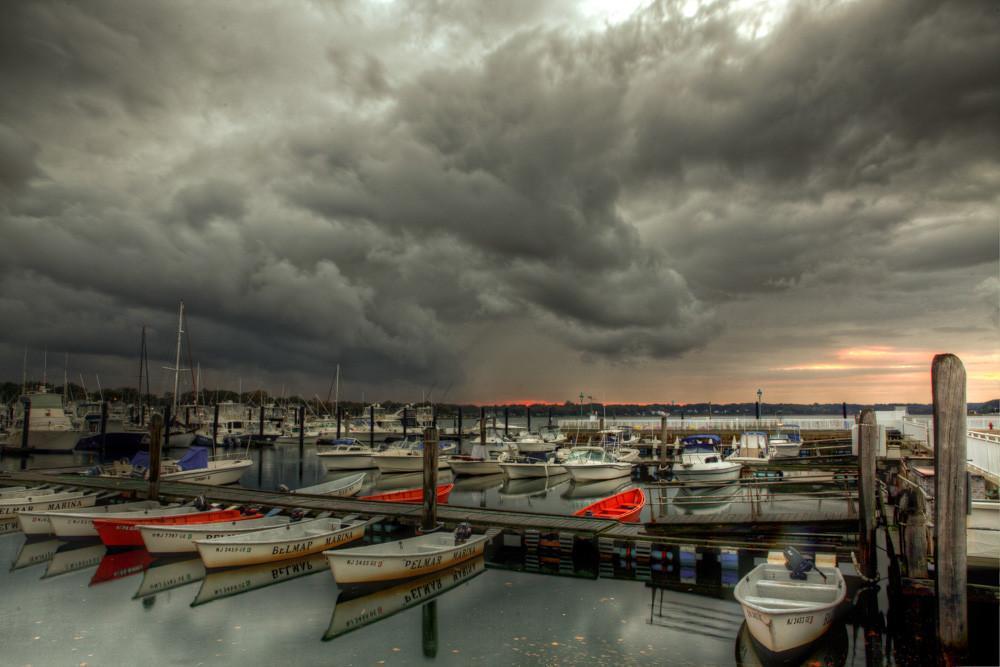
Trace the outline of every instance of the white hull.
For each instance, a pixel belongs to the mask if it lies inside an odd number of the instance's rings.
[[[146,549],[152,554],[168,554],[197,553],[194,540],[206,540],[243,534],[284,525],[290,521],[290,517],[266,517],[259,519],[250,519],[239,521],[216,522],[205,524],[173,525],[160,525],[138,526]]]
[[[676,464],[672,470],[672,474],[680,482],[719,482],[736,481],[741,477],[742,465],[738,463],[724,463],[722,464],[707,464],[703,466],[695,464],[688,468]]]
[[[837,606],[845,597],[846,589],[842,575],[837,568],[820,567],[832,585],[824,584],[816,571],[809,572],[807,581],[801,582],[790,580],[784,567],[766,564],[757,567],[741,580],[734,591],[737,601],[741,604],[749,631],[756,640],[771,652],[779,653],[807,645],[822,636],[832,624]]]
[[[12,516],[22,511],[48,511],[91,507],[95,505],[97,498],[97,493],[85,494],[81,492],[72,492],[68,493],[52,493],[34,497],[17,498],[9,500],[0,501],[0,516]]]
[[[207,568],[236,567],[296,558],[336,547],[364,537],[367,522],[357,521],[344,525],[337,519],[316,519],[293,523],[281,528],[265,530],[211,540],[197,540],[195,544]]]
[[[373,455],[369,454],[355,454],[319,453],[318,456],[325,467],[329,470],[362,470],[376,467],[373,459]]]
[[[564,467],[574,482],[582,482],[606,480],[630,476],[632,467],[631,463],[601,463],[599,464],[564,464]]]
[[[413,538],[352,549],[325,552],[334,578],[339,585],[376,583],[416,577],[440,570],[483,554],[489,535],[478,535],[459,545],[455,545],[453,535],[446,533],[434,533]]]
[[[377,455],[373,457],[375,464],[379,471],[385,473],[408,472],[417,472],[423,470],[423,456],[411,456]],[[449,467],[449,463],[447,459],[443,457],[439,457],[438,462],[438,468],[441,469]]]
[[[558,444],[554,442],[517,442],[516,445],[518,452],[524,454],[537,454],[535,453],[545,454],[550,453],[558,447]]]
[[[291,493],[334,496],[337,497],[348,497],[356,495],[362,489],[366,477],[366,473],[358,473],[349,476],[312,486],[296,489]]]
[[[550,477],[557,475],[561,475],[567,472],[565,467],[561,465],[546,463],[505,463],[500,465],[503,473],[507,479],[530,479]]]
[[[53,431],[37,430],[33,426],[28,432],[28,448],[33,449],[69,452],[73,450],[77,442],[84,434],[74,430],[59,430]],[[21,431],[17,430],[10,433],[7,439],[7,446],[12,447],[21,447]]]
[[[146,500],[114,505],[108,505],[97,507],[82,511],[78,511],[74,508],[66,510],[40,511],[23,511],[18,514],[18,519],[21,531],[30,536],[47,535],[54,534],[50,518],[53,513],[61,514],[74,513],[90,515],[100,517],[111,512],[123,512],[157,508],[162,506],[159,502]]]
[[[249,459],[242,459],[238,460],[209,461],[208,468],[201,468],[166,474],[161,475],[161,481],[173,481],[218,486],[230,484],[238,482],[246,470],[253,466],[253,461]]]
[[[469,476],[478,475],[493,475],[501,473],[501,464],[496,461],[473,461],[452,459],[449,463],[453,471],[458,475],[465,475]]]
[[[97,515],[90,513],[66,513],[50,514],[49,519],[54,534],[61,539],[99,538],[99,536],[93,525],[94,518],[107,519],[167,516],[192,512],[192,506],[173,506],[159,509],[126,511],[122,512],[109,512]]]
[[[775,459],[780,458],[797,458],[799,455],[801,447],[801,443],[778,444],[773,444],[768,445],[771,452],[771,458]]]

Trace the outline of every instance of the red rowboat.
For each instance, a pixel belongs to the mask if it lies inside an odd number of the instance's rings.
[[[574,513],[575,516],[616,520],[624,522],[638,522],[640,512],[646,501],[644,492],[640,489],[628,490],[598,501]]]
[[[138,546],[145,546],[138,525],[164,525],[195,524],[261,518],[261,513],[242,514],[240,510],[234,509],[220,510],[198,511],[187,514],[129,519],[95,519],[93,524],[103,543],[109,547]]]
[[[423,490],[418,488],[361,497],[360,500],[371,500],[375,501],[419,504],[423,502]],[[450,493],[454,487],[454,484],[437,485],[436,492],[437,503],[446,504]]]

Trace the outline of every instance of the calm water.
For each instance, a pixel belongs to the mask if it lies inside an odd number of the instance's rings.
[[[26,540],[20,532],[0,536],[0,639],[4,665],[134,665],[323,664],[346,665],[399,664],[664,664],[697,665],[760,664],[766,660],[747,639],[739,605],[732,600],[732,587],[764,556],[763,552],[663,543],[653,563],[642,564],[621,553],[603,561],[592,544],[580,542],[570,548],[544,542],[537,551],[498,546],[481,559],[429,577],[378,590],[340,591],[321,557],[206,574],[199,559],[154,559],[142,549],[108,554],[100,543],[67,544],[54,540]],[[493,479],[459,479],[449,503],[564,514],[635,482],[626,480],[590,490],[560,479],[520,486]],[[873,632],[874,644],[866,649],[857,610],[847,604],[842,619],[803,661],[807,664],[920,664],[926,653],[906,648],[906,639],[920,633],[912,627],[894,637]],[[280,445],[251,453],[257,462],[240,483],[254,487],[300,486],[330,479],[309,446],[301,463],[296,445]],[[661,511],[687,513],[755,506],[757,511],[816,505],[816,498],[796,493],[759,493],[749,498],[741,491],[732,497],[668,499]],[[366,481],[366,491],[415,486],[406,477],[373,474]],[[880,631],[895,624],[883,590],[872,602]],[[72,460],[49,456],[27,461],[29,467],[69,465]],[[405,528],[388,535],[381,526],[369,539],[378,541],[406,535]],[[983,634],[995,644],[995,606]],[[20,468],[20,459],[5,459],[4,469]],[[823,499],[824,506],[844,501]]]

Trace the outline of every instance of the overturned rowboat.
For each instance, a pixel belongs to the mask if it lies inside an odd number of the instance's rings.
[[[630,489],[598,501],[574,513],[575,516],[590,518],[609,519],[624,522],[638,522],[640,513],[646,502],[646,498],[642,489]]]
[[[790,547],[783,552],[771,552],[767,563],[757,566],[738,583],[734,591],[734,597],[742,606],[748,628],[753,638],[771,652],[779,653],[805,646],[822,636],[830,627],[834,619],[836,608],[845,599],[846,589],[844,579],[833,558],[820,556],[815,564]]]
[[[321,552],[362,538],[369,521],[332,518],[320,518],[289,523],[284,526],[213,539],[195,540],[195,544],[207,568],[237,567],[295,558]]]
[[[486,533],[463,540],[450,533],[433,533],[401,540],[348,549],[325,552],[334,578],[338,585],[354,585],[399,580],[425,575],[482,555],[487,543],[499,534],[499,529],[490,529]]]
[[[403,503],[419,504],[423,502],[423,490],[419,488],[393,492],[364,496],[359,499],[364,500]],[[438,504],[445,504],[455,484],[448,484],[438,485],[436,488],[436,496]]]

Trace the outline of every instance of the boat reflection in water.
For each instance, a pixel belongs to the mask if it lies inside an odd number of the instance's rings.
[[[421,488],[423,483],[423,473],[418,471],[413,473],[378,473],[373,486],[368,491],[364,491],[361,495],[368,494],[374,494],[386,491]],[[455,478],[450,469],[443,469],[438,471],[438,485],[450,484]]]
[[[61,540],[56,539],[40,540],[28,540],[23,543],[16,558],[9,569],[13,571],[40,564],[45,563],[52,559],[59,547],[68,543]]]
[[[160,559],[156,561],[144,572],[142,581],[132,599],[137,599],[163,592],[200,581],[205,577],[206,569],[200,557],[196,557]]]
[[[202,581],[201,587],[190,606],[195,607],[219,599],[244,593],[271,585],[328,570],[327,558],[320,553],[295,559],[211,572]]]
[[[20,532],[20,526],[16,515],[13,516],[0,518],[0,535],[4,535],[17,532]]]
[[[42,579],[49,578],[98,566],[107,552],[107,548],[101,543],[88,542],[80,544],[67,544],[59,548],[49,562]]]
[[[500,473],[488,475],[463,476],[456,478],[454,491],[462,492],[473,491],[482,491],[499,487],[504,483],[504,476]]]
[[[849,652],[849,641],[847,628],[843,622],[836,622],[824,635],[814,642],[794,650],[777,653],[770,652],[753,638],[745,622],[741,625],[735,644],[735,664],[747,667],[767,666],[818,665],[825,667],[836,667],[846,664]]]
[[[567,472],[547,477],[516,479],[506,479],[499,491],[499,495],[512,498],[527,497],[541,494],[543,495],[561,485],[569,483],[570,478]]]
[[[322,639],[330,640],[395,614],[409,608],[429,601],[484,572],[486,560],[481,556],[421,578],[387,587],[375,588],[371,586],[353,587],[342,591],[338,597],[330,623]]]
[[[729,485],[694,487],[687,487],[679,488],[671,500],[673,506],[679,514],[690,515],[711,514],[721,512],[727,509],[741,492],[741,487],[737,484],[727,484]]]
[[[102,558],[95,573],[90,582],[90,586],[132,576],[148,569],[154,560],[151,554],[144,548],[137,548],[107,554]]]
[[[574,482],[562,493],[561,498],[572,500],[579,499],[595,500],[607,497],[636,486],[637,485],[627,478],[615,478],[615,479],[587,482]],[[574,510],[582,507],[574,506]]]

